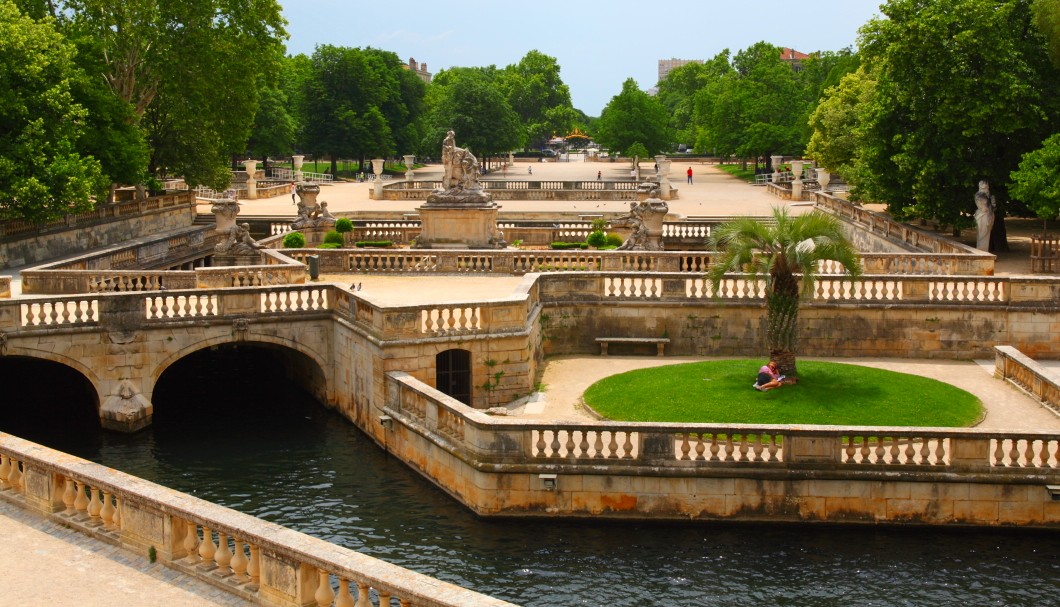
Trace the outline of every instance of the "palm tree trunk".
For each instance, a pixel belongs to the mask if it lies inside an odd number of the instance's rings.
[[[769,345],[771,358],[777,362],[779,373],[791,377],[797,377],[796,357],[794,353],[797,340],[799,298],[796,292],[794,296],[789,293],[777,292],[767,293],[767,340]]]

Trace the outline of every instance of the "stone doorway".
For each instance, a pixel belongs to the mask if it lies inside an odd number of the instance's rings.
[[[436,355],[436,389],[466,404],[471,406],[471,388],[472,384],[471,369],[471,354],[468,350],[452,349],[441,352]]]

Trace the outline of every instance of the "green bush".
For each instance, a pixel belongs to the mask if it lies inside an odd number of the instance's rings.
[[[384,248],[393,246],[393,242],[389,240],[384,240],[382,241],[359,241],[355,243],[355,246],[359,248],[370,247],[379,247]]]
[[[613,233],[608,233],[606,236],[606,247],[614,247],[616,248],[622,245],[624,241],[620,235]]]
[[[283,244],[284,248],[304,248],[306,244],[305,236],[299,232],[292,232],[285,235],[283,239]]]
[[[353,225],[352,221],[348,218],[342,217],[337,220],[335,226],[335,231],[341,234],[344,234],[353,231]]]
[[[607,244],[607,239],[606,234],[602,231],[597,230],[590,233],[586,240],[587,244],[595,248],[599,248]]]
[[[588,243],[584,242],[552,242],[550,246],[553,249],[557,250],[580,249],[588,249]]]
[[[323,249],[337,249],[342,247],[342,245],[337,243],[329,242],[325,242],[318,246],[318,248]]]
[[[331,230],[326,233],[323,239],[323,244],[335,244],[340,247],[345,244],[345,240],[344,236],[335,230]]]

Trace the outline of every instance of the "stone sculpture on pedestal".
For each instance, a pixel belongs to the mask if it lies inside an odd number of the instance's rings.
[[[612,220],[611,225],[616,226],[627,226],[631,228],[631,233],[628,239],[620,246],[619,250],[656,251],[663,251],[662,236],[662,223],[669,210],[667,203],[660,199],[658,190],[652,190],[647,200],[631,203],[629,215]]]
[[[977,243],[976,248],[983,251],[989,251],[990,247],[990,238],[995,218],[996,199],[989,191],[989,183],[984,180],[979,182],[979,188],[974,197],[977,210],[974,215],[977,226]]]
[[[497,229],[496,222],[498,207],[479,182],[480,168],[477,158],[468,150],[457,146],[454,131],[449,130],[442,144],[442,158],[444,170],[441,187],[427,198],[426,203],[417,209],[420,215],[422,232],[415,240],[416,248],[506,248],[503,234]]]

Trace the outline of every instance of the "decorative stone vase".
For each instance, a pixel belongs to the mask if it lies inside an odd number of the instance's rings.
[[[775,183],[779,181],[780,173],[780,166],[782,162],[783,156],[776,155],[770,156],[771,160],[771,164],[773,168],[773,182]]]
[[[413,171],[414,160],[415,156],[413,155],[404,155],[403,157],[405,165],[407,169],[405,175],[407,181],[413,181],[414,174]]]
[[[830,181],[830,173],[827,169],[821,168],[815,169],[817,180],[820,186],[822,192],[826,191]]]
[[[299,182],[303,180],[302,167],[303,167],[304,157],[303,155],[295,155],[291,157],[294,171],[294,181]]]
[[[382,200],[383,185],[382,181],[384,165],[384,159],[381,158],[371,159],[373,170],[376,177],[374,188],[374,195],[376,200]]]
[[[247,176],[247,199],[257,199],[256,182],[256,176],[257,160],[246,160],[244,162],[245,172]]]

